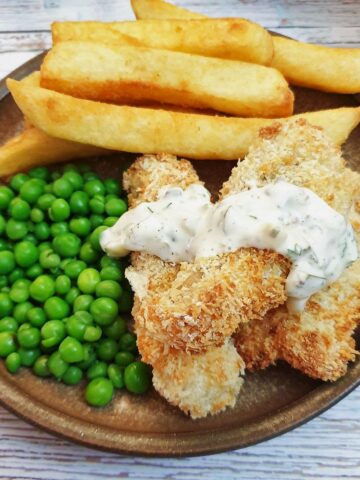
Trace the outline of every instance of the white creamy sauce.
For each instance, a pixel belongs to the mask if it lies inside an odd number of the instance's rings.
[[[197,258],[214,256],[226,252],[233,252],[242,247],[253,247],[273,250],[292,260],[292,267],[286,282],[286,288],[289,299],[288,306],[292,311],[301,311],[311,295],[338,278],[347,266],[357,259],[357,246],[352,228],[346,219],[309,189],[301,188],[281,180],[261,188],[253,188],[227,197],[215,204],[211,203],[209,192],[200,185],[193,185],[185,190],[178,188],[166,188],[161,191],[157,201],[143,203],[125,213],[114,226],[103,232],[100,245],[110,256],[124,256],[130,251],[140,251],[155,255],[166,261],[174,262],[191,261]]]

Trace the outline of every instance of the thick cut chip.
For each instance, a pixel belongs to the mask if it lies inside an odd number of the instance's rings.
[[[108,23],[96,22],[55,22],[52,26],[53,43],[72,40],[86,40],[123,45],[126,44],[118,34],[124,34],[133,38],[141,44],[147,47],[178,51],[200,55],[238,60],[265,65],[270,64],[273,56],[273,43],[271,35],[261,26],[250,21],[242,19],[205,19],[188,21],[178,20],[146,20]]]
[[[176,112],[147,108],[120,106],[80,99],[39,87],[30,86],[8,78],[7,84],[18,106],[33,125],[51,136],[113,150],[150,153],[164,152],[195,159],[238,159],[246,154],[259,129],[272,123],[271,119],[224,117]],[[303,118],[315,125],[320,126],[335,143],[342,144],[360,121],[360,107],[355,108],[343,108],[300,114],[288,119]]]
[[[201,109],[211,109],[239,116],[246,116],[270,118],[285,117],[292,114],[294,97],[285,79],[277,70],[264,66],[238,61],[215,58],[165,50],[100,44],[78,41],[70,41],[56,44],[46,57],[41,68],[41,86],[81,98],[117,103],[142,104],[149,102],[159,102]]]

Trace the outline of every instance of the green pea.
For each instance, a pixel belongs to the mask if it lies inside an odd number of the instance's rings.
[[[50,237],[51,233],[50,226],[45,222],[41,222],[36,224],[34,229],[34,233],[37,239],[42,241],[47,239]]]
[[[38,240],[34,234],[32,233],[27,233],[23,238],[24,241],[29,241],[35,245],[37,245],[38,241]]]
[[[0,238],[0,251],[9,250],[11,250],[12,246],[12,243],[7,240],[3,238]]]
[[[80,341],[82,341],[84,338],[85,331],[88,325],[88,323],[80,319],[73,315],[73,316],[70,317],[66,323],[66,330],[68,335]]]
[[[74,363],[82,361],[84,358],[83,346],[77,339],[67,336],[61,343],[59,347],[59,352],[61,357],[65,362],[70,363]]]
[[[90,380],[101,377],[106,377],[107,375],[107,365],[105,362],[101,361],[97,361],[92,365],[91,365],[87,371],[86,377]]]
[[[81,362],[77,363],[77,366],[83,370],[87,370],[90,366],[94,364],[96,360],[96,354],[92,345],[90,344],[85,344],[83,345],[84,353],[84,360]]]
[[[80,215],[86,215],[89,211],[89,197],[87,193],[81,191],[77,191],[72,194],[69,201],[71,210],[74,213]]]
[[[58,171],[55,171],[51,172],[51,176],[50,174],[51,180],[53,180],[54,181],[60,178],[61,177],[61,173]]]
[[[140,361],[137,361],[130,364],[125,368],[124,377],[124,382],[127,389],[129,392],[137,394],[142,394],[148,391],[151,386],[151,371],[150,367],[146,364]]]
[[[74,312],[81,311],[88,311],[90,308],[92,301],[93,303],[94,298],[93,296],[84,294],[85,295],[79,295],[75,300],[73,306],[73,310]]]
[[[22,267],[27,268],[36,263],[39,257],[39,253],[37,247],[32,243],[28,241],[21,241],[15,245],[14,251],[15,259],[17,264]],[[0,256],[1,254],[3,252],[0,252]]]
[[[99,256],[99,252],[94,249],[93,248],[90,243],[86,242],[81,246],[80,250],[80,254],[79,255],[81,260],[85,261],[88,264],[92,264],[96,262]]]
[[[22,347],[21,346],[18,350],[21,360],[21,365],[29,367],[34,365],[34,364],[41,354],[41,352],[39,348],[30,349],[26,349]]]
[[[125,367],[131,363],[135,361],[135,356],[130,352],[118,352],[115,357],[115,363],[120,366],[123,367]]]
[[[99,214],[93,214],[90,216],[90,220],[91,224],[93,230],[94,229],[102,225],[103,225],[104,220],[104,216]]]
[[[11,272],[15,267],[15,258],[13,252],[4,250],[5,251],[0,251],[0,274],[7,274]]]
[[[121,187],[118,181],[114,179],[109,178],[104,180],[104,184],[106,191],[108,194],[112,194],[119,195],[121,191]]]
[[[99,180],[99,177],[95,172],[91,171],[86,171],[83,175],[84,181],[87,182],[95,179],[98,180]]]
[[[85,393],[85,398],[88,404],[92,406],[99,407],[105,406],[112,400],[114,389],[112,382],[108,379],[100,377],[101,378],[96,378],[90,381],[86,388]]]
[[[28,278],[34,279],[38,277],[43,274],[43,269],[39,263],[36,263],[30,267],[26,270],[26,274]]]
[[[108,367],[107,372],[108,376],[112,383],[115,388],[119,389],[124,387],[125,386],[124,379],[124,368],[121,367],[115,364],[110,364]]]
[[[27,314],[29,310],[33,307],[32,303],[28,302],[24,302],[24,303],[17,304],[14,309],[13,314],[14,319],[16,320],[18,324],[21,324],[27,321]]]
[[[95,292],[97,284],[100,282],[100,275],[98,271],[93,268],[87,268],[81,272],[77,280],[77,284],[81,292],[82,292],[86,294],[90,294]]]
[[[28,232],[28,227],[25,221],[19,221],[12,218],[10,218],[7,223],[6,226],[6,234],[9,239],[14,240],[18,240],[24,237]]]
[[[105,255],[101,258],[100,263],[101,268],[111,267],[120,268],[119,260],[115,258]]]
[[[105,326],[109,325],[113,322],[116,317],[118,313],[118,305],[113,299],[109,298],[102,297],[98,298],[91,304],[90,311],[96,323],[101,326]]]
[[[3,215],[0,214],[0,235],[1,235],[5,232],[6,228],[6,221]]]
[[[43,241],[45,242],[41,242],[38,246],[38,249],[40,253],[43,251],[47,250],[52,249],[52,247],[51,242],[47,241]]]
[[[22,324],[21,324],[18,329],[18,332],[21,332],[26,330],[30,328],[31,328],[31,324],[27,322],[26,322]]]
[[[44,308],[45,313],[47,317],[51,320],[60,320],[68,316],[70,312],[69,304],[61,298],[53,296],[49,298],[45,301]]]
[[[52,242],[54,250],[62,257],[68,258],[76,256],[80,252],[81,243],[80,239],[75,235],[71,233],[62,233],[64,234],[57,235]]]
[[[54,238],[55,237],[58,235],[69,232],[69,227],[67,223],[65,222],[56,222],[52,224],[51,224],[50,228],[51,234]]]
[[[37,178],[46,181],[49,179],[50,175],[49,169],[46,167],[35,167],[31,169],[30,169],[28,173],[31,178]]]
[[[123,290],[122,296],[120,298],[118,304],[119,311],[122,313],[127,313],[131,312],[133,305],[133,293],[127,290]]]
[[[119,268],[110,266],[101,269],[100,274],[101,280],[111,280],[117,282],[121,281],[123,278],[123,274],[121,270]]]
[[[111,227],[118,221],[118,217],[117,217],[110,216],[105,218],[103,224],[108,227],[110,228]]]
[[[46,355],[41,355],[41,356],[37,358],[33,366],[32,371],[36,376],[44,378],[49,377],[51,374],[49,369],[48,366],[49,357]]]
[[[16,220],[26,220],[30,217],[31,209],[29,203],[17,197],[17,198],[13,199],[10,204],[9,207],[9,212],[10,216]]]
[[[21,358],[18,352],[11,352],[6,358],[5,363],[6,367],[9,372],[14,374],[18,371],[21,366]]]
[[[45,313],[43,309],[39,307],[32,307],[27,313],[27,318],[29,322],[30,322],[32,326],[40,328],[44,325],[46,321],[46,317]]]
[[[16,332],[18,328],[18,324],[16,320],[12,317],[5,317],[0,320],[0,332],[12,332],[12,333]]]
[[[38,199],[44,192],[44,183],[38,179],[34,178],[28,180],[21,186],[20,191],[20,197],[25,201],[31,204],[35,203]]]
[[[96,342],[101,338],[102,334],[102,329],[98,326],[93,326],[91,325],[87,327],[84,334],[84,340],[88,342]]]
[[[0,186],[0,210],[5,210],[9,205],[11,201],[14,197],[14,192],[9,188],[5,186]]]
[[[31,210],[30,217],[31,221],[35,223],[39,223],[43,221],[44,221],[45,216],[42,210],[38,208],[34,208]]]
[[[53,191],[56,196],[64,199],[69,198],[72,194],[74,190],[73,186],[66,178],[62,177],[54,181],[53,186]]]
[[[7,331],[2,331],[4,332],[0,332],[0,357],[4,358],[11,354],[11,353],[16,351],[16,345],[14,333]]]
[[[10,187],[14,190],[18,192],[20,191],[22,185],[29,179],[28,175],[27,175],[23,173],[18,173],[11,178],[10,183]]]
[[[129,332],[125,332],[120,338],[119,343],[120,350],[125,351],[136,352],[137,348],[136,341],[136,337],[133,333]]]
[[[42,341],[42,345],[47,348],[50,348],[60,344],[65,337],[66,333],[65,326],[63,322],[59,320],[51,320],[46,322],[41,329],[41,335],[43,339]]]
[[[64,375],[63,374],[62,381],[67,385],[76,385],[81,382],[83,376],[83,372],[82,371],[79,367],[72,365],[67,369],[67,370]]]
[[[9,294],[10,299],[15,303],[22,303],[28,300],[29,296],[29,289],[27,288],[17,288],[13,286],[10,291]]]
[[[61,265],[60,264],[61,260],[59,255],[55,253],[52,249],[47,249],[49,250],[45,250],[40,253],[39,262],[42,268],[47,269],[52,269],[57,267]]]
[[[8,277],[5,275],[0,275],[0,288],[7,287],[8,285]]]
[[[104,213],[105,209],[105,200],[103,196],[99,195],[95,195],[94,197],[90,199],[89,204],[91,212],[95,214],[100,214]]]
[[[31,281],[25,278],[18,278],[13,284],[13,288],[18,289],[29,289],[30,285],[31,285]]]
[[[89,219],[84,217],[79,217],[81,218],[75,218],[70,221],[69,227],[71,232],[80,237],[85,237],[90,233],[91,229],[91,223]]]
[[[89,238],[90,243],[95,250],[99,251],[101,250],[100,241],[101,235],[106,229],[107,231],[107,227],[103,226],[99,226],[94,230],[90,236],[90,240]]]
[[[69,172],[78,172],[80,168],[80,164],[68,163],[64,165],[63,170],[64,173]]]
[[[78,172],[74,171],[66,171],[63,175],[63,179],[69,182],[72,186],[74,190],[80,190],[83,186],[83,179],[81,175]]]
[[[66,275],[70,278],[73,279],[77,279],[81,272],[86,269],[86,264],[84,261],[78,260],[73,260],[67,264],[64,270],[65,274]]]
[[[116,282],[112,280],[103,280],[97,284],[95,292],[97,297],[107,297],[115,299],[115,300],[119,299],[122,293],[122,289],[120,285]]]
[[[72,306],[77,298],[80,294],[81,293],[79,289],[76,287],[72,287],[66,295],[65,299],[68,304]]]
[[[8,316],[12,313],[13,309],[13,303],[8,293],[3,292],[1,293],[0,294],[0,318],[2,318]]]
[[[107,337],[115,340],[119,340],[122,335],[127,331],[127,326],[126,322],[123,318],[119,317],[112,323],[104,328],[104,332]]]
[[[63,360],[59,352],[57,351],[50,355],[47,366],[50,372],[53,376],[59,380],[63,377],[67,370],[69,366],[67,362]]]
[[[49,193],[45,193],[39,197],[36,204],[38,208],[42,210],[42,211],[46,211],[49,209],[56,198],[53,194]]]
[[[115,356],[117,353],[119,349],[118,345],[116,341],[111,339],[103,339],[101,340],[100,340],[97,346],[97,354],[100,359],[107,362],[111,361]]]
[[[50,276],[46,275],[41,275],[34,280],[30,286],[30,296],[35,300],[39,302],[45,302],[49,298],[53,296],[55,292],[55,284],[53,280]]]
[[[49,210],[49,215],[51,219],[55,222],[60,222],[66,220],[70,215],[70,208],[69,204],[66,200],[62,198],[57,198],[59,199],[54,200]]]
[[[97,179],[87,181],[84,185],[84,191],[91,197],[92,197],[98,194],[103,195],[107,192],[106,191],[104,185],[102,181]]]
[[[40,342],[41,338],[40,332],[38,328],[32,327],[17,332],[17,338],[19,345],[23,347],[28,349],[32,349],[38,346]]]
[[[111,216],[116,216],[120,217],[123,213],[125,213],[127,209],[127,205],[124,200],[120,199],[112,199],[106,202],[105,206],[105,210],[108,215]]]
[[[69,277],[65,275],[60,275],[56,278],[55,283],[55,292],[60,295],[64,295],[68,293],[71,287],[71,281]]]

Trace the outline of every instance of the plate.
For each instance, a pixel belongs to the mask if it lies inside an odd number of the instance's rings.
[[[281,363],[277,366],[256,374],[247,374],[245,383],[236,406],[216,416],[193,421],[171,406],[154,391],[144,396],[135,396],[119,391],[111,405],[101,410],[88,407],[83,401],[83,387],[68,387],[51,380],[41,380],[25,370],[13,376],[8,373],[0,361],[0,403],[25,420],[48,431],[87,446],[121,453],[156,456],[183,456],[207,454],[245,447],[265,440],[285,432],[318,415],[345,396],[360,383],[360,360],[350,366],[346,376],[332,384],[315,381]],[[297,112],[345,106],[357,105],[356,99],[351,96],[328,94],[299,88],[295,90]],[[0,144],[22,129],[21,115],[8,93],[4,80],[0,84]],[[227,178],[234,162],[197,161],[194,165],[211,190],[216,191],[223,180]],[[344,148],[344,154],[353,168],[360,170],[360,156],[357,161],[355,153],[360,152],[360,128],[351,135]],[[20,79],[40,67],[43,54],[25,64],[11,74],[12,78]],[[114,164],[106,159],[97,162],[107,173],[114,173]],[[357,343],[359,349],[360,338],[358,334]]]

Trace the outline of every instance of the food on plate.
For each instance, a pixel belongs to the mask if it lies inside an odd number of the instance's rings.
[[[295,85],[330,92],[348,94],[360,93],[360,48],[337,48],[310,44],[280,37],[274,37],[274,56],[271,65],[282,73],[292,85]]]
[[[329,92],[349,94],[360,92],[360,48],[337,48],[311,44],[280,37],[273,35],[274,53],[271,65],[279,70],[286,77],[290,84],[306,87]],[[161,0],[132,0],[132,7],[138,19],[171,19],[186,20],[206,18],[206,16],[181,8]]]
[[[53,90],[81,98],[117,103],[143,104],[152,101],[202,109],[211,109],[239,116],[246,116],[270,118],[285,117],[292,114],[294,97],[286,81],[278,71],[264,66],[238,61],[215,58],[166,50],[101,44],[82,41],[68,41],[56,44],[46,56],[41,67],[41,86]]]
[[[21,366],[29,367],[39,377],[50,377],[69,385],[75,385],[86,379],[85,399],[91,406],[104,406],[110,402],[116,389],[125,388],[129,391],[140,394],[148,390],[151,383],[150,367],[137,359],[136,336],[127,329],[127,323],[122,314],[132,309],[132,295],[124,278],[125,263],[104,255],[99,246],[99,237],[102,231],[112,225],[127,209],[118,180],[111,178],[103,180],[86,166],[66,165],[62,171],[39,167],[11,176],[8,185],[0,185],[1,230],[0,273],[1,288],[0,297],[0,352],[10,373],[16,373]]]
[[[237,159],[245,155],[259,128],[271,124],[272,120],[268,119],[224,117],[176,112],[147,108],[114,105],[76,98],[39,87],[31,86],[9,79],[7,84],[18,106],[33,125],[51,136],[113,150],[149,153],[164,152],[196,159]],[[342,144],[351,132],[360,123],[360,107],[355,107],[312,112],[296,115],[289,118],[305,118],[311,123],[321,127],[337,144]]]
[[[360,261],[358,260],[344,272],[338,280],[313,295],[301,314],[290,314],[286,308],[281,307],[268,313],[265,318],[240,326],[234,337],[235,343],[249,370],[265,368],[279,359],[286,360],[290,365],[315,378],[326,380],[335,380],[345,374],[348,362],[355,359],[355,343],[352,335],[359,319],[360,303]],[[354,200],[358,200],[360,189],[360,175],[346,168],[339,150],[319,130],[299,125],[298,129],[291,129],[285,126],[264,130],[259,140],[254,144],[245,160],[234,169],[229,181],[224,185],[222,193],[226,195],[237,186],[244,188],[251,182],[261,185],[265,185],[279,177],[300,186],[306,186],[322,198],[333,208],[343,215],[349,217],[357,237],[360,231],[359,217],[352,211]]]
[[[162,0],[131,0],[131,6],[137,19],[184,19],[198,19],[206,18],[206,16],[201,14],[196,13],[169,3]]]
[[[271,35],[260,25],[243,19],[209,19],[185,21],[181,20],[168,20],[147,20],[105,23],[99,22],[56,22],[52,24],[53,43],[74,40],[80,40],[99,41],[121,45],[127,44],[117,37],[119,33],[130,36],[146,47],[178,51],[206,56],[224,58],[266,65],[270,64],[273,56],[273,44]]]
[[[163,396],[195,418],[217,411],[210,405],[199,412],[195,407],[200,397],[191,397],[193,403],[189,404],[189,386],[192,382],[188,369],[194,364],[192,358],[204,360],[211,353],[230,346],[229,337],[238,329],[234,336],[236,346],[252,369],[250,352],[260,346],[258,362],[266,367],[263,351],[275,361],[277,351],[272,344],[274,323],[271,312],[286,312],[286,306],[265,314],[267,305],[271,310],[271,301],[283,303],[288,295],[288,316],[294,319],[307,319],[315,298],[326,297],[328,291],[339,292],[337,285],[352,279],[353,292],[360,289],[360,276],[356,277],[356,264],[340,276],[345,267],[358,257],[352,230],[340,213],[346,214],[358,191],[359,175],[345,168],[338,148],[317,128],[300,119],[286,124],[278,123],[263,129],[247,157],[234,170],[222,190],[223,203],[240,197],[233,194],[255,192],[252,203],[259,203],[261,187],[268,196],[268,229],[258,228],[259,217],[252,217],[247,230],[248,246],[258,245],[261,249],[232,247],[233,253],[217,254],[216,233],[206,235],[207,243],[201,244],[200,259],[186,258],[192,244],[178,227],[172,234],[170,217],[176,217],[176,210],[180,211],[188,232],[193,232],[195,227],[191,222],[191,213],[195,215],[200,233],[194,240],[195,248],[203,228],[208,229],[201,221],[201,213],[206,220],[209,214],[202,202],[198,213],[195,204],[186,209],[186,204],[178,204],[181,193],[180,187],[193,196],[203,188],[189,166],[171,157],[144,156],[138,159],[124,176],[124,184],[130,195],[130,212],[102,235],[101,246],[111,254],[126,255],[126,248],[140,251],[132,254],[132,266],[125,272],[135,292],[134,314],[139,349],[143,359],[154,366],[154,385]],[[356,297],[350,304],[331,346],[341,353],[342,368],[336,374],[345,374],[347,362],[354,357],[354,342],[351,336],[359,316],[360,299]],[[291,238],[295,245],[286,244],[282,253],[267,252],[274,256],[263,260],[265,269],[261,274],[263,249],[251,232],[262,235],[261,246],[266,236],[265,230],[270,232],[269,243],[277,237]],[[271,195],[273,194],[289,217],[304,216],[296,233],[289,230],[293,223],[272,219]],[[296,355],[302,342],[294,328],[289,328],[288,334],[294,338],[284,342],[291,353]],[[323,320],[338,322],[337,301],[344,308],[344,291],[340,303],[335,293],[328,302],[335,304],[336,315],[330,308]],[[182,254],[176,243],[163,243],[161,231],[168,238],[174,237],[189,246]],[[291,198],[284,197],[285,189],[278,193],[269,189],[282,187],[286,180],[290,189],[298,189]],[[324,356],[310,355],[312,362],[318,364],[318,371],[328,369]],[[285,358],[294,366],[313,376],[311,371],[291,360],[291,354]],[[324,324],[317,326],[314,320],[313,334],[324,335]],[[170,216],[163,226],[159,217],[168,211]],[[136,220],[136,215],[147,209],[146,218]],[[226,322],[232,302],[233,322]],[[237,216],[227,219],[230,226],[241,213],[240,209]],[[251,211],[261,215],[261,204]],[[257,297],[263,308],[256,313]],[[244,216],[251,206],[243,203]],[[305,229],[310,216],[315,223]],[[186,365],[177,375],[176,365]],[[159,201],[155,202],[157,189],[161,192]],[[177,253],[172,257],[167,245]],[[255,264],[258,276],[251,272]],[[306,210],[298,214],[299,205]],[[172,201],[176,209],[170,212]],[[127,219],[133,219],[134,229]],[[141,227],[147,234],[142,238]],[[243,265],[236,263],[244,257]],[[253,296],[246,296],[247,288]],[[116,240],[121,250],[116,250]],[[306,248],[299,244],[308,242]],[[172,377],[171,388],[167,383]],[[177,178],[173,173],[177,166]]]
[[[12,138],[6,143],[0,147],[0,176],[6,176],[37,166],[63,162],[77,158],[87,158],[100,155],[102,156],[114,153],[110,151],[92,146],[64,140],[49,136],[36,128],[29,126],[20,134]]]
[[[168,287],[176,276],[180,265],[163,261],[154,255],[132,252],[131,257],[132,268],[127,273],[135,291],[133,314],[138,341],[138,347],[143,359],[153,366],[153,382],[155,387],[167,400],[195,418],[203,417],[210,413],[214,414],[234,405],[243,382],[240,376],[243,372],[243,363],[229,338],[221,347],[212,346],[204,353],[193,355],[184,350],[174,349],[158,340],[148,328],[142,317],[141,310],[146,294],[164,290],[164,286]],[[124,175],[124,186],[128,193],[129,207],[133,208],[145,201],[155,200],[163,186],[176,186],[184,188],[201,183],[194,169],[188,161],[180,160],[168,155],[148,156],[138,158]]]

